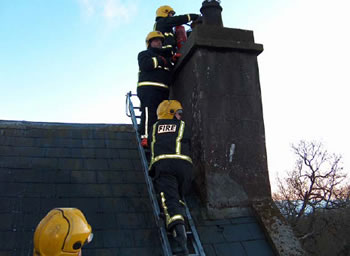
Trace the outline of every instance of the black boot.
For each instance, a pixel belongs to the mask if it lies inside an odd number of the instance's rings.
[[[177,242],[179,248],[182,250],[175,255],[181,256],[185,256],[189,255],[189,252],[187,246],[187,236],[185,226],[184,224],[177,224],[173,229],[172,233],[175,241]]]

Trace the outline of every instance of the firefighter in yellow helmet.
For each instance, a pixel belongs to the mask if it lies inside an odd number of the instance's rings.
[[[84,245],[92,241],[93,235],[91,227],[87,222],[86,218],[80,210],[75,208],[55,208],[48,213],[40,222],[37,227],[34,234],[34,245],[33,256],[82,256],[81,250]]]
[[[164,40],[164,37],[162,33],[158,31],[151,31],[146,38],[146,42],[147,50],[143,51],[138,54],[139,74],[137,90],[137,94],[141,103],[141,122],[139,128],[139,133],[141,136],[142,146],[147,147],[147,140],[151,127],[157,120],[156,109],[161,102],[169,97],[169,89],[171,78],[171,72],[173,65],[170,57],[166,55],[162,48],[162,44]]]
[[[188,255],[186,230],[185,229],[185,210],[183,201],[185,193],[189,190],[193,178],[192,161],[190,155],[190,131],[182,119],[183,109],[179,101],[173,100],[165,100],[159,106],[157,110],[158,120],[153,126],[152,131],[152,135],[149,139],[151,147],[151,162],[149,168],[150,174],[153,178],[153,181],[156,192],[160,197],[162,207],[166,220],[166,226],[169,231],[173,233],[175,239],[181,249],[180,255]]]
[[[159,7],[156,12],[156,18],[155,22],[154,29],[163,33],[165,37],[164,42],[164,48],[170,48],[174,54],[176,51],[176,41],[173,30],[174,27],[182,25],[190,22],[195,20],[200,16],[196,14],[192,14],[180,15],[175,16],[175,12],[173,8],[167,5],[164,5]]]

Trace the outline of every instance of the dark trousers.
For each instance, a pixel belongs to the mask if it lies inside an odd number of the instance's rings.
[[[139,133],[141,136],[141,138],[148,138],[149,133],[153,125],[157,120],[157,116],[156,112],[159,104],[164,100],[167,100],[169,97],[169,90],[165,88],[162,88],[154,86],[142,86],[137,88],[137,96],[139,97],[141,104],[141,121],[139,127]]]
[[[184,195],[189,191],[193,178],[193,168],[192,164],[187,161],[183,160],[173,159],[164,159],[166,160],[161,160],[154,165],[154,172],[155,176],[153,180],[154,187],[158,196],[163,191],[170,218],[176,215],[186,216],[185,211],[184,205],[179,201],[184,199]],[[169,226],[167,222],[168,229],[171,229],[175,225],[179,223],[184,223],[178,220],[169,224]]]

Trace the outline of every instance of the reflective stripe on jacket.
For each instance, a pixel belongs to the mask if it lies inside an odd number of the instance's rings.
[[[168,159],[175,159],[184,160],[192,163],[192,160],[190,156],[190,139],[189,132],[185,128],[185,122],[178,120],[161,119],[153,125],[152,131],[151,144],[151,162],[149,168],[151,171],[152,166],[156,163],[161,160]]]

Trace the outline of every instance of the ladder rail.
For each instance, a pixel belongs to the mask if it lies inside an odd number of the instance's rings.
[[[205,256],[206,255],[203,248],[199,238],[199,236],[195,227],[194,222],[191,215],[189,210],[187,206],[187,202],[185,200],[185,208],[187,219],[188,222],[191,229],[192,235],[195,242],[194,244],[193,242],[194,250],[195,248],[195,253],[201,256]]]
[[[154,216],[158,227],[160,231],[160,235],[164,256],[173,256],[167,233],[165,226],[164,220],[160,218],[160,210],[157,199],[156,200],[156,195],[152,181],[148,174],[148,164],[144,150],[141,145],[141,141],[138,132],[138,126],[134,109],[141,109],[138,107],[134,107],[130,97],[137,95],[131,93],[131,91],[126,94],[126,115],[132,119],[132,123],[135,130],[140,154],[146,182],[147,188],[152,205]],[[190,256],[204,256],[206,255],[203,248],[201,243],[192,218],[186,202],[185,203],[185,211],[189,226],[191,230],[191,236],[192,245],[195,251],[195,254],[190,254]]]
[[[137,141],[140,154],[146,182],[148,193],[152,204],[154,216],[158,227],[160,231],[160,235],[163,252],[165,256],[173,256],[172,251],[167,237],[167,233],[164,224],[163,220],[160,219],[160,211],[158,203],[155,194],[155,192],[152,181],[148,174],[148,165],[146,157],[143,148],[142,149],[140,138],[138,134],[138,126],[135,114],[133,105],[130,97],[134,95],[130,92],[126,96],[126,112],[127,116],[131,117],[133,126],[136,132]],[[129,116],[128,114],[129,111]]]

